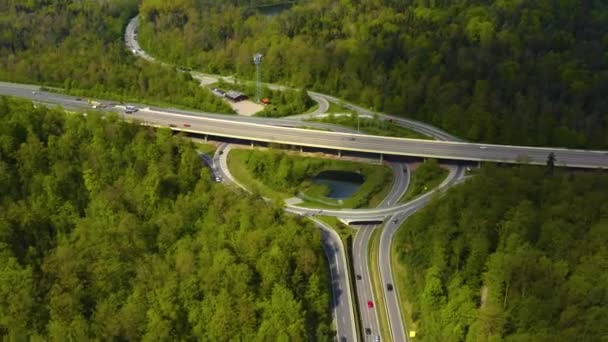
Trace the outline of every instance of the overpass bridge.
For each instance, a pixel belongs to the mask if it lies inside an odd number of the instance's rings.
[[[141,120],[150,125],[169,127],[173,130],[205,135],[233,138],[255,142],[262,142],[333,150],[361,152],[376,154],[381,158],[385,155],[409,156],[447,160],[522,164],[545,165],[549,154],[554,153],[556,160],[555,166],[561,167],[599,169],[608,168],[608,151],[578,150],[561,148],[502,145],[447,141],[409,139],[338,132],[333,132],[267,125],[234,118],[227,119],[208,116],[190,115],[163,110],[145,109],[128,116]]]

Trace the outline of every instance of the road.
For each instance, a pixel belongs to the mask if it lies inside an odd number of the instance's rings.
[[[377,304],[371,281],[372,277],[370,270],[369,259],[369,243],[374,230],[378,227],[374,225],[363,225],[358,229],[353,242],[353,266],[356,273],[356,284],[363,334],[363,341],[375,341],[376,336],[381,336],[378,314],[378,310],[382,310]],[[390,163],[394,175],[391,189],[383,201],[377,206],[380,208],[390,207],[391,204],[396,204],[408,187],[408,180],[403,171],[406,165],[399,163]],[[368,301],[373,302],[373,307],[369,308]]]
[[[346,252],[342,241],[336,232],[329,226],[323,222],[313,217],[309,217],[317,226],[321,231],[323,246],[328,260],[331,277],[332,303],[334,322],[336,322],[337,336],[341,339],[348,341],[358,341],[358,336],[355,326],[354,309],[352,301],[352,296],[350,276],[346,259]]]
[[[525,163],[545,165],[549,153],[554,152],[557,166],[592,168],[608,168],[608,151],[575,150],[570,149],[483,144],[460,142],[407,139],[338,132],[324,131],[268,125],[235,116],[210,116],[203,113],[199,115],[186,114],[182,111],[168,110],[143,109],[128,116],[160,126],[177,125],[173,130],[258,141],[349,151],[355,151],[393,155],[414,156],[453,160],[485,161],[509,163]],[[38,91],[35,95],[27,87],[6,83],[0,83],[0,94],[36,99],[41,102],[75,105],[81,105],[74,97]],[[112,108],[120,112],[121,106]]]

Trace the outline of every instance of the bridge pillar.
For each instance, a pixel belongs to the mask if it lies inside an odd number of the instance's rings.
[[[341,155],[341,150],[338,150],[338,156],[340,159]]]
[[[253,149],[254,145],[254,141],[252,140],[250,144],[250,145]]]
[[[380,153],[380,162],[383,162],[383,155],[384,154]]]
[[[300,146],[300,153],[303,153],[303,146]]]
[[[207,142],[208,140],[208,135],[205,135],[204,137],[204,141]]]

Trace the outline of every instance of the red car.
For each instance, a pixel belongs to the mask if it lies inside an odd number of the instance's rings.
[[[373,300],[372,302],[371,300],[367,302],[367,304],[368,308],[372,308],[374,307]]]
[[[191,125],[187,123],[184,123],[184,127],[191,127]]]

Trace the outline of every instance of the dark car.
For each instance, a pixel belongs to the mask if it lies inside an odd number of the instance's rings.
[[[177,125],[173,124],[169,124],[169,127],[177,127]]]
[[[371,335],[371,328],[367,328],[365,329],[366,335]]]
[[[388,283],[387,286],[387,290],[389,291],[393,291],[393,285],[390,283]]]
[[[362,279],[361,275],[357,274],[356,277],[357,280],[361,280]]]

